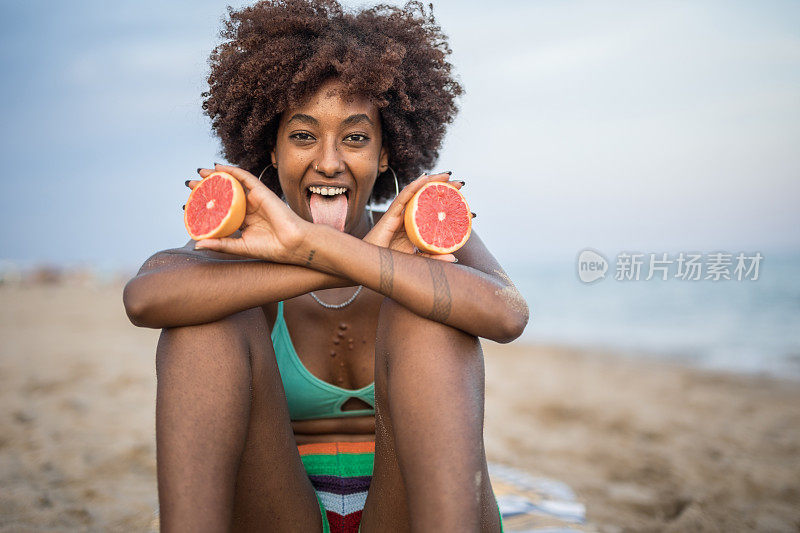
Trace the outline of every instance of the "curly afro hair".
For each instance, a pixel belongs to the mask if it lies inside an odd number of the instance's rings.
[[[220,35],[224,40],[210,54],[209,90],[202,93],[204,113],[211,118],[212,128],[221,141],[225,159],[257,175],[270,163],[270,154],[275,145],[281,114],[286,110],[300,105],[330,78],[338,79],[348,94],[366,96],[380,111],[384,143],[389,150],[389,161],[402,187],[435,163],[448,124],[452,122],[458,110],[454,100],[464,92],[451,74],[451,65],[446,59],[451,50],[432,13],[433,3],[428,14],[420,1],[410,1],[402,8],[382,4],[354,13],[345,12],[337,0],[265,0],[237,11],[230,7]],[[394,194],[394,179],[378,177],[373,193],[374,201],[383,202]],[[282,195],[276,172],[272,166],[262,179],[276,194]]]

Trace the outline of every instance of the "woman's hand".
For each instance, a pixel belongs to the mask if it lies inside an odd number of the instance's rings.
[[[273,262],[299,264],[304,258],[295,257],[294,252],[303,241],[310,223],[301,218],[272,191],[250,173],[237,167],[216,164],[214,170],[227,172],[239,180],[244,189],[247,201],[245,218],[241,230],[241,238],[205,239],[197,242],[194,249],[206,249]],[[213,171],[200,171],[201,176],[208,175]]]
[[[410,254],[418,253],[423,256],[454,263],[456,259],[453,254],[430,254],[418,251],[408,237],[405,230],[404,219],[406,205],[417,191],[428,182],[435,181],[447,182],[451,176],[447,173],[428,175],[424,174],[403,188],[381,218],[364,238],[364,242]],[[451,184],[460,189],[463,183],[459,181],[452,181]]]

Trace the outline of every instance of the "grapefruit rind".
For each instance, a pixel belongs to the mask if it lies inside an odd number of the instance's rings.
[[[446,254],[453,253],[464,245],[471,235],[472,221],[471,215],[468,216],[468,227],[462,239],[457,243],[448,247],[440,247],[428,242],[423,238],[415,221],[418,207],[419,198],[424,191],[431,187],[444,186],[451,188],[455,190],[466,208],[466,212],[470,213],[469,205],[463,195],[458,188],[447,182],[433,181],[426,184],[416,192],[406,206],[404,218],[404,223],[407,235],[410,241],[422,252],[433,254]]]
[[[246,212],[246,197],[241,183],[234,177],[230,174],[222,171],[216,171],[206,177],[192,190],[188,199],[185,205],[184,216],[184,221],[187,231],[192,239],[196,241],[206,239],[227,237],[239,229],[244,220]],[[217,227],[203,234],[196,234],[192,229],[189,220],[190,206],[196,194],[203,186],[204,182],[215,176],[220,176],[224,178],[231,184],[232,190],[232,195],[231,204],[226,215],[222,220]]]

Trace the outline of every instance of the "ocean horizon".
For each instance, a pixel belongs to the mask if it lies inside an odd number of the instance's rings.
[[[800,381],[800,252],[762,253],[757,279],[704,279],[696,280],[675,278],[677,266],[673,264],[667,281],[657,275],[646,281],[647,272],[643,271],[640,279],[615,279],[614,256],[605,255],[611,264],[605,278],[585,284],[578,276],[577,257],[526,262],[507,266],[508,272],[529,304],[531,316],[521,340],[617,351],[632,356],[662,358],[704,368],[750,374],[763,374]],[[675,259],[679,251],[667,256]]]

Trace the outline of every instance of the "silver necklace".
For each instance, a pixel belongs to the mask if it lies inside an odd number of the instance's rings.
[[[313,291],[309,293],[316,302],[320,305],[326,308],[331,309],[340,309],[345,307],[352,303],[359,294],[363,288],[363,286],[359,285],[355,293],[346,301],[340,304],[328,304],[322,301],[315,295]],[[368,206],[371,224],[370,228],[374,227],[374,223],[372,215],[372,211],[371,206]]]
[[[322,301],[315,295],[313,291],[309,293],[312,297],[318,303],[322,306],[329,309],[339,309],[345,307],[353,302],[363,288],[363,286],[359,285],[356,291],[348,300],[343,303],[339,304],[328,304]]]

